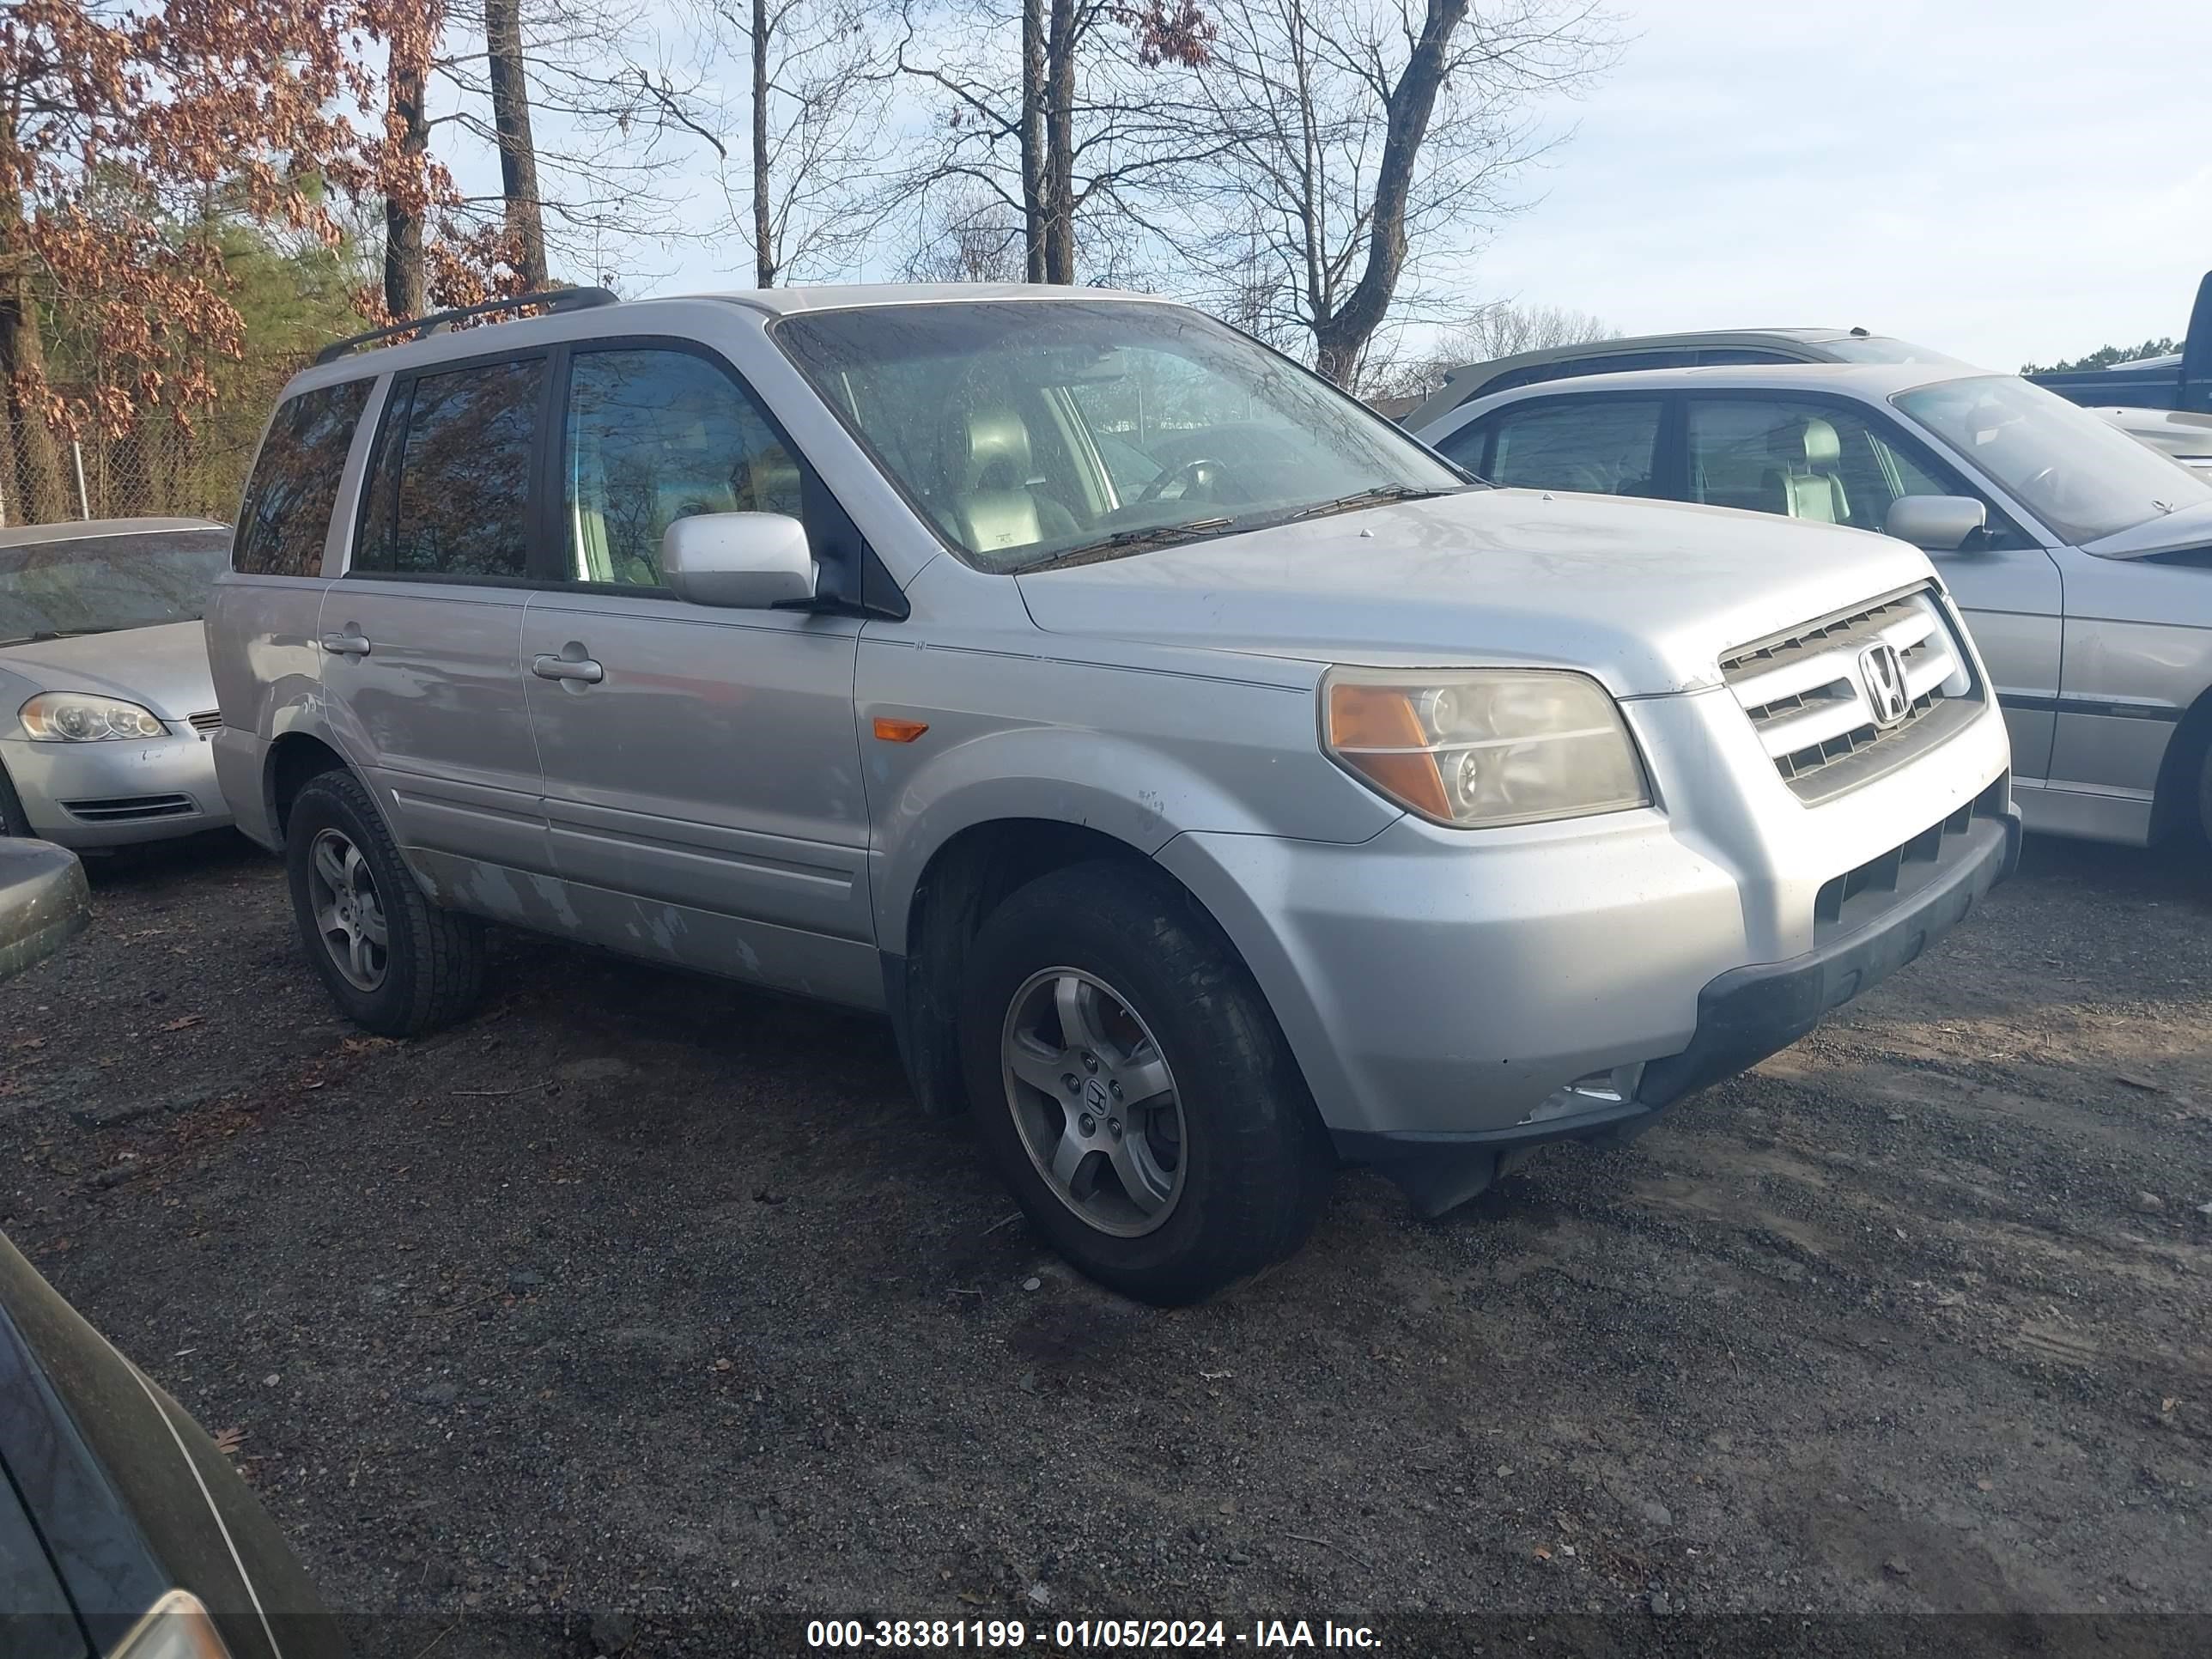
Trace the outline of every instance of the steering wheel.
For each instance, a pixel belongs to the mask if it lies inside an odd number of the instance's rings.
[[[1210,493],[1218,477],[1219,464],[1211,458],[1194,459],[1164,471],[1143,489],[1139,498],[1140,503],[1150,503],[1164,500],[1178,500],[1189,497],[1193,491],[1202,488]],[[1168,495],[1169,487],[1180,480],[1182,486],[1171,496]]]

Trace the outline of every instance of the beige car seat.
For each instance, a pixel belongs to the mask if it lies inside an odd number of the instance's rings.
[[[1844,487],[1837,472],[1842,450],[1835,426],[1826,421],[1810,416],[1796,418],[1774,428],[1769,436],[1770,458],[1776,463],[1763,474],[1762,483],[1768,510],[1794,518],[1836,524],[1848,524],[1850,516]]]

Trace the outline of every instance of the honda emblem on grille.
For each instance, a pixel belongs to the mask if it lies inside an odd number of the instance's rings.
[[[1879,641],[1861,652],[1858,659],[1860,673],[1876,724],[1885,727],[1897,725],[1908,713],[1910,703],[1903,664],[1898,650],[1886,641]]]

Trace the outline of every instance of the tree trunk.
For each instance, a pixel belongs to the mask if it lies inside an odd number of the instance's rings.
[[[1388,100],[1384,140],[1371,209],[1367,257],[1359,281],[1328,316],[1314,320],[1317,371],[1339,385],[1350,385],[1371,338],[1388,313],[1406,257],[1405,215],[1415,165],[1446,70],[1450,38],[1467,15],[1469,0],[1427,0],[1425,19],[1402,72]]]
[[[500,149],[506,225],[518,248],[519,274],[526,292],[543,291],[550,283],[519,11],[519,0],[484,0],[490,98]]]
[[[1044,95],[1045,152],[1043,200],[1041,204],[1044,248],[1044,281],[1071,285],[1075,280],[1073,111],[1078,27],[1073,0],[1050,0]]]
[[[0,193],[0,398],[4,398],[15,445],[12,467],[0,471],[0,480],[8,486],[10,520],[16,524],[51,522],[64,516],[65,491],[61,447],[39,400],[47,384],[28,243],[29,232],[20,195],[11,188]]]
[[[769,49],[767,0],[751,0],[751,77],[752,207],[757,286],[763,289],[773,287],[780,270],[772,231],[769,143]]]
[[[427,309],[425,271],[423,211],[410,202],[388,194],[386,202],[386,243],[384,253],[385,306],[396,322],[421,317]],[[390,68],[390,102],[392,113],[401,129],[401,151],[413,179],[418,177],[429,137],[424,109],[424,69],[421,64],[394,62]]]
[[[1048,191],[1046,156],[1045,108],[1047,74],[1047,46],[1043,0],[1024,0],[1022,21],[1021,161],[1026,264],[1025,279],[1035,283],[1048,281],[1044,205]]]

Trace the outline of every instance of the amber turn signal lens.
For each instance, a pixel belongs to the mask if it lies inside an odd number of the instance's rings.
[[[908,744],[916,740],[928,730],[927,723],[881,716],[877,716],[872,720],[873,735],[877,739],[898,744]]]
[[[1408,694],[1398,687],[1339,681],[1329,685],[1328,746],[1388,795],[1442,820],[1450,817],[1450,808],[1434,754],[1426,750],[1431,740]]]

